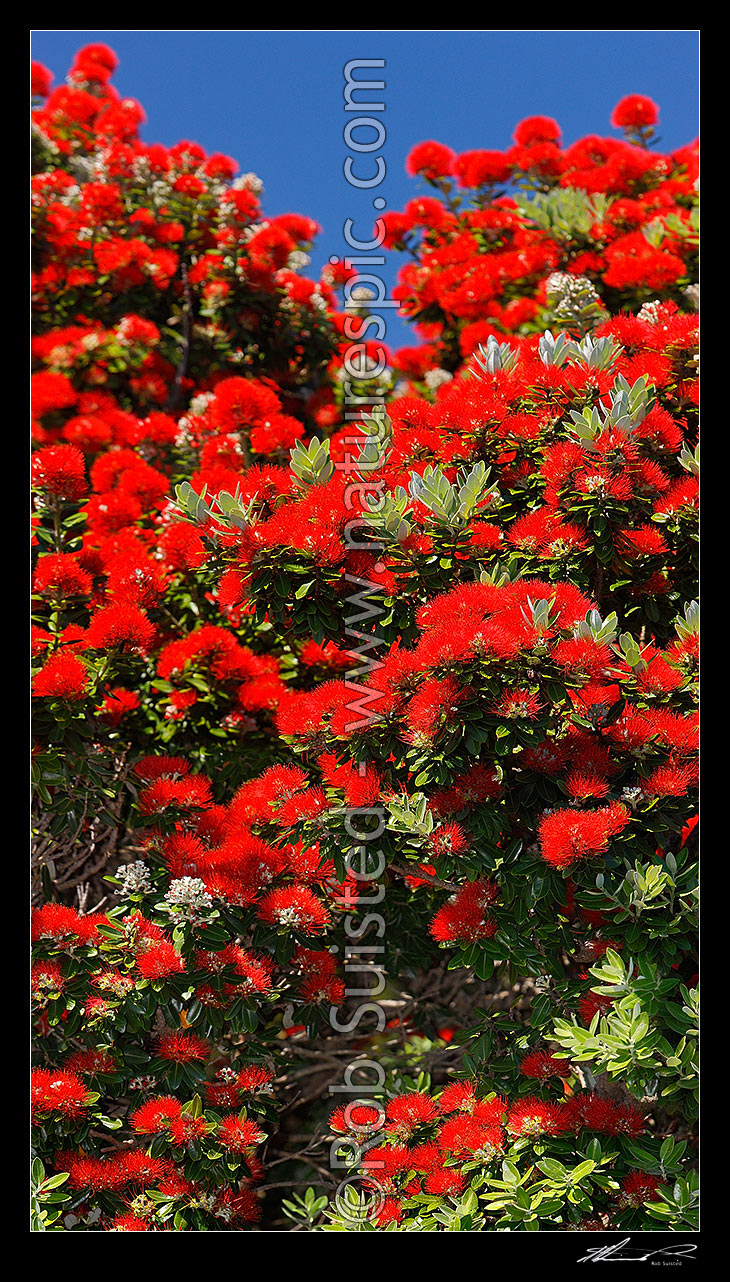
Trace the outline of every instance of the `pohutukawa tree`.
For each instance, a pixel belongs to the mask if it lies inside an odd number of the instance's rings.
[[[115,54],[95,44],[80,51],[63,87],[34,66],[33,610],[34,700],[34,1227],[54,1231],[471,1231],[686,1228],[695,1225],[696,865],[697,158],[694,144],[667,156],[653,147],[658,108],[639,94],[617,104],[612,135],[562,145],[558,124],[542,116],[521,121],[507,150],[455,153],[435,140],[414,146],[407,167],[424,191],[386,219],[388,247],[410,253],[396,292],[416,339],[360,384],[361,422],[344,420],[345,324],[368,305],[340,297],[353,271],[329,265],[317,281],[302,274],[318,226],[300,214],[264,215],[261,180],[188,141],[168,149],[140,141],[141,107],[112,88]],[[366,343],[364,368],[378,369],[377,344]]]

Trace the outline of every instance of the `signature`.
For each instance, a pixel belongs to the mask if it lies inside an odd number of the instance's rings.
[[[640,1247],[632,1247],[630,1236],[614,1245],[609,1245],[590,1249],[588,1254],[578,1259],[578,1263],[589,1262],[642,1262],[657,1257],[682,1258],[692,1258],[697,1249],[696,1244],[688,1243],[681,1243],[663,1248],[647,1251]]]

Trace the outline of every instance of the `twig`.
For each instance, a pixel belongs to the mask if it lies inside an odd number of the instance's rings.
[[[390,863],[387,867],[405,877],[412,877],[429,883],[439,888],[448,890],[454,892],[460,888],[454,883],[448,882],[419,870],[406,868],[394,863]]]

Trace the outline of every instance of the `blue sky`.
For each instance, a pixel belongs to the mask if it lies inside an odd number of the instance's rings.
[[[100,40],[112,46],[121,60],[113,81],[122,95],[138,98],[147,113],[143,139],[170,145],[184,138],[236,158],[242,172],[254,171],[264,180],[264,211],[271,215],[295,211],[315,218],[322,226],[307,274],[316,275],[329,256],[347,252],[341,229],[346,218],[355,220],[355,234],[365,238],[373,227],[372,193],[355,191],[345,180],[342,164],[349,152],[342,133],[348,120],[343,101],[343,66],[353,58],[384,58],[386,140],[381,149],[388,170],[376,193],[386,198],[388,208],[400,209],[421,188],[405,174],[405,157],[415,143],[432,137],[458,150],[508,147],[515,124],[529,114],[552,115],[561,125],[565,143],[589,133],[613,134],[608,121],[614,104],[627,93],[645,93],[660,105],[660,147],[670,151],[695,137],[698,131],[698,31],[297,31],[105,31],[37,31],[32,34],[32,57],[42,62],[62,81],[78,48]],[[414,341],[390,311],[386,340],[394,346]],[[384,278],[391,283],[402,257],[389,254]]]

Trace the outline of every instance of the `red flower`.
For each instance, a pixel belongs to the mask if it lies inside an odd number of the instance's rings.
[[[54,411],[72,407],[79,397],[69,378],[60,373],[49,371],[40,371],[32,376],[31,385],[31,411],[34,418],[39,418]],[[41,451],[42,455],[47,456],[49,451]]]
[[[659,108],[650,98],[639,94],[625,96],[620,100],[614,109],[611,118],[611,125],[615,128],[623,128],[629,130],[638,130],[657,124],[659,117]]]
[[[40,1006],[46,1006],[49,1000],[60,995],[64,991],[65,981],[60,965],[50,961],[39,961],[33,963],[31,967],[31,989],[34,1001]]]
[[[57,1155],[57,1164],[69,1172],[69,1186],[76,1189],[86,1189],[93,1192],[119,1188],[123,1182],[123,1173],[118,1164],[107,1159],[99,1158],[80,1152]]]
[[[204,1116],[195,1117],[181,1110],[178,1116],[171,1118],[169,1126],[169,1132],[172,1143],[179,1146],[186,1146],[197,1141],[209,1132],[209,1125]]]
[[[412,176],[421,175],[432,180],[452,175],[455,159],[455,154],[449,147],[434,141],[427,141],[414,146],[406,159],[406,171]]]
[[[456,158],[452,169],[458,178],[460,187],[475,188],[485,185],[506,182],[511,171],[511,166],[505,154],[498,151],[475,150],[460,154]]]
[[[624,1205],[639,1207],[648,1201],[654,1202],[659,1200],[658,1187],[661,1182],[658,1177],[652,1174],[639,1171],[633,1171],[623,1179],[620,1200]]]
[[[408,1139],[419,1127],[437,1119],[438,1111],[436,1103],[427,1095],[413,1092],[390,1100],[386,1108],[387,1124],[386,1129],[400,1140]]]
[[[77,1074],[84,1074],[93,1077],[117,1072],[119,1066],[112,1053],[104,1048],[92,1048],[85,1050],[79,1050],[73,1053],[66,1061],[64,1066],[67,1071]]]
[[[72,74],[77,73],[89,80],[96,80],[102,83],[106,83],[118,65],[117,56],[109,46],[101,43],[86,45],[76,54],[72,68]]]
[[[553,1077],[560,1077],[570,1069],[569,1061],[552,1056],[549,1052],[542,1050],[535,1050],[525,1055],[520,1064],[520,1070],[525,1076],[544,1080]]]
[[[33,97],[46,98],[49,94],[53,79],[53,75],[42,63],[35,61],[31,61],[31,93]]]
[[[376,1223],[382,1227],[390,1223],[400,1223],[403,1218],[404,1211],[399,1201],[393,1197],[387,1197],[375,1216]]]
[[[424,1186],[425,1192],[447,1197],[457,1195],[463,1191],[467,1179],[459,1172],[452,1169],[443,1168],[432,1172],[427,1176]]]
[[[236,1114],[231,1114],[221,1119],[217,1131],[218,1140],[224,1148],[236,1152],[243,1153],[248,1149],[263,1142],[266,1137],[264,1132],[260,1130],[256,1122],[246,1119],[242,1119]]]
[[[477,1102],[477,1083],[471,1079],[452,1083],[443,1089],[439,1099],[439,1109],[443,1114],[455,1111],[472,1112]]]
[[[586,1025],[590,1025],[596,1014],[604,1014],[610,1009],[614,999],[609,996],[596,993],[590,991],[578,1000],[578,1009],[581,1016]]]
[[[124,1182],[143,1186],[157,1183],[170,1176],[172,1172],[172,1166],[168,1159],[150,1156],[141,1149],[135,1149],[122,1152],[114,1160],[120,1175]]]
[[[73,445],[56,445],[40,450],[32,456],[32,474],[33,484],[58,497],[74,500],[82,497],[86,492],[88,487],[83,454]]]
[[[191,765],[185,758],[166,755],[154,756],[150,755],[141,759],[134,767],[135,774],[143,781],[150,782],[163,778],[171,778],[188,774],[191,769]]]
[[[150,1221],[142,1217],[129,1213],[120,1213],[113,1218],[109,1227],[109,1231],[129,1232],[142,1231],[152,1231],[152,1225]]]
[[[172,943],[164,939],[156,941],[144,952],[135,957],[135,965],[141,976],[152,980],[161,979],[184,972],[185,968],[183,959],[176,951]]]
[[[105,697],[101,706],[98,710],[101,717],[107,724],[115,727],[119,725],[124,717],[141,706],[141,701],[137,694],[117,685],[111,689]]]
[[[457,716],[458,707],[465,697],[466,693],[453,678],[447,677],[442,680],[432,679],[425,681],[422,687],[410,700],[407,712],[407,722],[409,729],[409,741],[420,744],[432,741],[444,726],[453,723]]]
[[[56,652],[45,664],[33,680],[33,692],[36,697],[58,698],[70,700],[82,700],[88,692],[90,680],[88,671],[82,661],[74,655]]]
[[[207,1060],[210,1053],[210,1044],[203,1038],[189,1032],[179,1031],[165,1035],[158,1040],[156,1053],[158,1057],[177,1063],[188,1063]]]
[[[90,595],[92,588],[92,577],[82,569],[74,555],[65,553],[43,555],[38,562],[33,581],[34,590],[39,593],[59,597],[81,596]]]
[[[449,1119],[441,1126],[438,1138],[439,1147],[448,1153],[461,1154],[479,1154],[486,1160],[491,1160],[502,1152],[504,1145],[504,1133],[500,1125],[486,1124],[475,1118],[467,1116],[460,1116]]]
[[[48,1114],[57,1113],[65,1117],[77,1120],[83,1117],[90,1106],[88,1099],[88,1089],[81,1079],[74,1074],[61,1070],[34,1069],[31,1074],[31,1089],[32,1117],[34,1122]]]
[[[257,1064],[243,1065],[238,1074],[237,1083],[239,1090],[248,1093],[270,1093],[271,1084],[274,1079],[274,1073],[269,1069]]]
[[[147,1101],[131,1113],[130,1122],[133,1129],[144,1134],[160,1133],[167,1130],[171,1120],[179,1116],[181,1107],[180,1102],[172,1096],[157,1096]]]
[[[321,933],[330,923],[330,916],[326,908],[308,886],[294,886],[277,888],[266,894],[259,905],[258,914],[262,921],[278,926],[287,926],[294,930],[307,935]]]
[[[495,884],[486,879],[466,884],[437,912],[430,925],[430,932],[437,942],[451,943],[472,941],[490,938],[497,932],[497,922],[486,909],[495,901],[498,892]]]
[[[337,1134],[371,1135],[377,1132],[382,1126],[384,1118],[382,1109],[378,1106],[360,1103],[359,1101],[353,1101],[336,1109],[329,1118],[330,1129]]]
[[[58,941],[67,937],[73,942],[89,942],[97,936],[97,926],[106,920],[101,914],[93,914],[83,917],[72,907],[54,903],[48,903],[32,911],[31,937],[33,941],[48,939]]]
[[[441,824],[428,838],[429,847],[433,856],[462,853],[469,849],[470,841],[465,831],[456,823]]]
[[[543,116],[535,116],[524,119],[516,127],[513,134],[514,141],[517,146],[526,147],[535,143],[550,142],[560,143],[561,131],[559,126],[554,119]]]
[[[87,634],[89,648],[94,649],[107,649],[118,648],[123,651],[144,654],[149,650],[156,634],[155,627],[144,613],[133,605],[112,605],[98,610],[92,617]]]
[[[526,719],[531,720],[536,718],[544,706],[540,701],[537,695],[528,690],[515,688],[504,691],[499,700],[491,709],[494,714],[504,719]]]
[[[542,819],[539,826],[539,838],[542,857],[556,868],[566,868],[577,862],[593,858],[607,851],[611,839],[625,828],[630,819],[630,814],[627,808],[618,802],[594,811],[556,810]]]
[[[177,780],[161,778],[152,783],[140,793],[139,804],[141,813],[148,815],[158,814],[172,806],[184,809],[207,809],[212,803],[212,788],[209,780],[202,776],[196,775]]]
[[[319,1004],[341,1005],[347,995],[344,981],[336,976],[311,974],[305,977],[302,981],[300,988],[301,997],[306,1003]]]
[[[569,1119],[564,1106],[544,1101],[536,1097],[526,1096],[511,1106],[506,1121],[506,1128],[513,1135],[522,1136],[559,1135],[568,1129]]]

